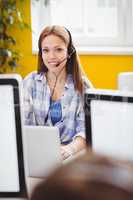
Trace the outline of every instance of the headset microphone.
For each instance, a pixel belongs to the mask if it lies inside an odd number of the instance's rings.
[[[70,59],[70,58],[75,51],[75,47],[70,54],[62,60],[56,64],[56,68],[57,67],[63,62],[68,59]]]
[[[69,58],[68,56],[66,57],[62,60],[56,64],[56,68],[57,67],[63,62]]]

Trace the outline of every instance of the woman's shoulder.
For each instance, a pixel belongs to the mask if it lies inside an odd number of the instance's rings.
[[[38,75],[37,71],[33,71],[31,72],[27,75],[25,76],[24,81],[29,80],[34,80]]]
[[[39,73],[36,71],[34,71],[30,73],[24,78],[24,82],[31,81],[35,82],[38,81],[45,81],[46,77],[45,79],[45,74],[43,73]]]
[[[36,82],[36,80],[38,80],[40,76],[40,74],[39,74],[35,71],[34,71],[30,73],[26,76],[25,77],[23,80],[23,85],[24,87],[28,87],[28,88],[33,86]]]
[[[40,84],[44,83],[42,84],[46,83],[46,78],[44,73],[39,73],[36,71],[34,71],[30,73],[23,79],[23,85],[26,87],[35,87],[33,86],[39,83],[39,84],[42,83]]]
[[[87,77],[88,76],[83,75],[85,76],[82,76],[84,87],[85,91],[86,90],[90,88],[94,88],[92,83],[91,82]]]

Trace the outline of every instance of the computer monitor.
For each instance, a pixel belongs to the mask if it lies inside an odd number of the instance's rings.
[[[86,134],[86,138],[87,144],[91,146],[93,151],[99,153],[105,154],[118,157],[118,158],[127,159],[133,160],[133,93],[125,92],[123,91],[111,90],[89,89],[85,96],[85,118]]]
[[[18,75],[0,75],[0,198],[6,197],[8,198],[12,197],[13,198],[25,198],[27,197],[27,193],[25,175],[24,159],[23,154],[22,131],[21,122],[20,101],[20,97],[19,86],[20,76]]]

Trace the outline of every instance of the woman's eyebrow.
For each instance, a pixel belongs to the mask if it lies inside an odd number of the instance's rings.
[[[62,45],[56,45],[54,46],[53,47],[54,48],[59,48],[57,47],[63,48]],[[47,46],[43,46],[42,48],[51,48],[51,47]]]
[[[61,45],[57,45],[55,46],[53,47],[55,48],[59,48],[57,47],[62,48],[64,47]]]

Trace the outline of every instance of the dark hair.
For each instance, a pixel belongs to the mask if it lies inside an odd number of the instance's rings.
[[[83,91],[83,86],[82,73],[81,71],[79,62],[75,47],[74,46],[73,44],[71,35],[69,31],[65,27],[59,26],[47,26],[42,32],[40,35],[38,43],[39,50],[38,55],[38,73],[47,72],[48,69],[47,68],[43,61],[42,56],[42,48],[41,46],[43,39],[49,35],[55,35],[59,37],[64,41],[67,46],[68,50],[68,59],[66,65],[66,67],[67,73],[72,74],[72,75],[74,82],[75,89],[77,89],[81,94]]]
[[[37,186],[33,192],[30,200],[54,200],[55,198],[58,200],[75,200],[73,199],[80,200],[133,200],[133,163],[123,161],[119,161],[115,159],[109,158],[103,156],[87,153],[83,157],[64,166],[60,168],[54,173],[46,180]]]

